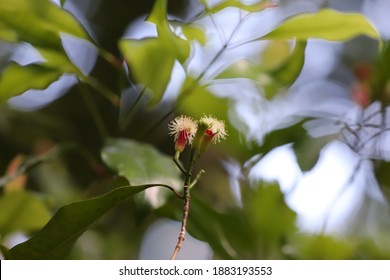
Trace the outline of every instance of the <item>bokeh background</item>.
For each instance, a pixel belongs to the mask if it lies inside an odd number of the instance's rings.
[[[217,80],[209,85],[210,96],[191,98],[166,118],[184,80],[183,71],[176,64],[167,90],[160,105],[149,108],[147,94],[137,100],[139,91],[123,72],[100,57],[94,46],[65,39],[79,67],[121,98],[120,106],[93,92],[84,95],[74,76],[64,75],[45,90],[32,90],[11,99],[0,107],[0,168],[2,175],[14,171],[27,156],[43,154],[59,143],[72,146],[61,154],[32,168],[9,188],[24,188],[38,196],[46,209],[39,212],[45,220],[61,206],[79,200],[102,194],[112,189],[111,178],[116,174],[101,160],[101,151],[107,138],[125,138],[151,144],[164,154],[173,155],[173,141],[168,135],[167,124],[176,115],[183,113],[198,117],[205,113],[225,118],[229,131],[229,139],[212,147],[197,163],[196,169],[205,169],[206,173],[194,190],[189,223],[189,233],[179,257],[183,259],[239,258],[300,259],[388,259],[390,255],[389,190],[390,185],[388,135],[388,115],[390,54],[381,51],[378,41],[362,36],[345,42],[333,42],[312,39],[307,42],[304,66],[297,79],[287,87],[270,90],[265,87],[267,77],[259,75],[260,85],[246,79]],[[153,194],[139,196],[111,211],[82,235],[69,255],[69,259],[167,259],[174,247],[180,227],[181,201],[169,196],[163,204],[153,205]],[[367,16],[386,42],[390,36],[389,0],[319,1],[279,0],[279,6],[265,11],[247,21],[233,40],[237,46],[226,51],[205,73],[204,80],[215,78],[226,66],[245,59],[258,62],[265,67],[275,65],[290,53],[291,42],[273,42],[265,41],[239,46],[242,40],[268,33],[285,19],[297,14],[314,11],[327,7],[346,12],[360,12]],[[144,21],[155,1],[105,0],[67,0],[63,7],[76,17],[99,46],[119,58],[118,41],[122,38],[140,38],[156,35],[155,26]],[[201,73],[234,30],[242,15],[235,9],[228,9],[196,23],[205,30],[207,41],[205,46],[195,45],[188,68],[193,75]],[[43,59],[28,43],[14,44],[0,41],[0,71],[4,70],[11,60],[23,65]],[[168,0],[169,18],[180,20],[190,19],[200,11],[201,5],[195,0]],[[33,223],[29,228],[1,233],[1,243],[11,247],[25,240],[40,228]],[[8,208],[2,200],[0,207]]]

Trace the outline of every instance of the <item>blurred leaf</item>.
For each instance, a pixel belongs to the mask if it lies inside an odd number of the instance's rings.
[[[87,40],[91,40],[83,28],[71,14],[56,5],[50,1],[44,0],[0,0],[0,26],[6,29],[5,35],[1,36],[2,39],[8,39],[13,43],[15,40],[28,42],[35,46],[47,47],[52,48],[61,49],[60,32],[67,33]],[[13,36],[17,34],[17,37]]]
[[[212,7],[207,9],[207,13],[209,14],[213,14],[219,12],[224,9],[227,8],[232,8],[230,7],[238,8],[245,11],[250,12],[259,12],[267,8],[272,7],[276,7],[276,4],[268,2],[269,1],[259,1],[258,3],[252,4],[245,4],[241,2],[243,1],[237,0],[225,0]],[[202,1],[206,6],[206,1]]]
[[[323,9],[318,12],[313,14],[303,14],[290,18],[276,28],[277,29],[258,39],[289,39],[306,40],[310,38],[315,38],[336,41],[342,41],[350,39],[359,35],[365,35],[379,40],[380,35],[364,15],[357,13],[343,13],[330,9]]]
[[[377,58],[375,62],[373,71],[370,75],[369,79],[370,79],[373,96],[375,100],[380,100],[385,106],[390,104],[390,64],[387,62],[390,61],[390,43],[389,41],[385,43],[381,53]]]
[[[13,43],[17,43],[18,41],[18,36],[16,32],[8,28],[0,21],[0,39],[7,42]]]
[[[154,105],[159,102],[170,80],[173,66],[176,59],[183,64],[189,56],[190,52],[189,42],[175,35],[170,28],[167,17],[167,0],[156,1],[152,11],[147,20],[155,24],[157,29],[158,34],[158,38],[147,38],[139,40],[124,39],[119,42],[119,46],[122,53],[129,66],[131,73],[134,77],[137,83],[142,84],[151,90],[153,93],[150,105]]]
[[[63,73],[69,73],[80,74],[80,70],[74,65],[73,64],[68,57],[65,52],[61,52],[51,49],[38,47],[36,48],[45,60],[46,61],[42,65],[49,68],[57,69]]]
[[[191,40],[195,40],[199,42],[202,46],[203,45],[206,43],[206,37],[203,29],[200,28],[192,25],[184,24],[182,26],[181,24],[182,31],[186,38],[191,41]]]
[[[276,80],[279,85],[284,86],[290,86],[297,78],[301,72],[304,62],[306,45],[306,41],[297,42],[293,52],[287,59],[284,63],[274,70],[270,72],[270,75]]]
[[[7,234],[19,231],[28,232],[41,228],[50,218],[50,214],[44,203],[32,194],[24,191],[20,191],[6,191],[0,198],[0,234],[3,238]]]
[[[388,234],[386,230],[383,236],[378,236],[374,239],[370,238],[363,240],[357,241],[358,244],[353,244],[356,251],[357,259],[368,260],[390,260],[390,247],[388,244]],[[383,244],[385,239],[386,241],[387,245]]]
[[[303,133],[300,140],[294,143],[293,145],[298,165],[302,171],[307,171],[312,169],[318,161],[320,154],[321,150],[336,137],[333,135],[315,138],[310,137]]]
[[[302,242],[299,254],[300,258],[304,259],[325,260],[333,260],[352,259],[354,255],[354,248],[346,241],[341,240],[337,240],[331,236],[317,235],[311,236],[307,235],[301,237],[301,242]]]
[[[31,64],[26,66],[22,66],[18,64],[14,63],[10,63],[6,70],[1,74],[0,79],[0,102],[3,102],[10,98],[14,96],[19,95],[26,91],[30,89],[46,89],[49,85],[60,77],[62,73],[59,70],[47,67],[43,66],[45,65]]]
[[[160,101],[171,77],[171,73],[175,59],[166,49],[157,38],[149,38],[142,40],[121,40],[119,44],[121,50],[130,68],[132,74],[137,82],[152,90],[153,94],[149,105],[154,105]]]
[[[304,64],[306,44],[306,41],[297,41],[295,47],[293,51],[290,55],[282,64],[275,68],[270,70],[268,74],[270,78],[264,85],[265,94],[268,99],[272,99],[280,90],[290,86],[293,84],[300,74]]]
[[[167,17],[167,0],[157,0],[150,15],[148,16],[147,20],[155,24],[156,24],[158,35],[159,41],[166,47],[166,52],[171,53],[182,65],[188,57],[190,52],[189,42],[175,35],[170,28],[169,23]]]
[[[307,132],[302,126],[303,121],[302,121],[295,124],[282,129],[274,130],[265,136],[264,141],[261,145],[257,147],[253,154],[260,154],[265,155],[276,147],[278,147],[287,144],[294,143],[295,146],[300,145],[301,141],[307,136]]]
[[[375,169],[375,176],[377,179],[381,187],[384,188],[390,189],[390,172],[389,174],[390,166],[390,162],[375,160],[373,162]]]
[[[291,52],[291,47],[289,42],[285,40],[273,40],[268,43],[266,47],[262,50],[261,55],[260,61],[262,66],[267,69],[274,69],[282,65],[289,56],[290,56]]]
[[[8,248],[4,246],[1,244],[0,245],[0,251],[4,257],[4,259],[10,259],[10,256]]]
[[[180,181],[180,172],[173,162],[171,157],[164,155],[151,145],[127,139],[109,139],[102,151],[102,159],[108,166],[119,173],[119,175],[124,176],[132,185],[137,184],[155,183],[166,184],[178,184]]]
[[[193,196],[191,204],[191,219],[189,219],[189,230],[192,235],[197,238],[208,242],[215,252],[226,259],[226,257],[239,259],[253,256],[253,250],[256,249],[254,245],[256,236],[255,235],[242,212],[242,209],[234,209],[221,213],[215,210],[212,205],[207,203],[196,196]]]
[[[240,60],[234,63],[228,67],[217,76],[216,79],[226,79],[245,78],[257,81],[261,81],[268,82],[270,78],[266,72],[266,65],[258,64],[248,60],[244,60]]]
[[[285,239],[296,231],[295,221],[296,219],[296,214],[286,205],[283,194],[282,194],[278,185],[276,184],[261,184],[252,189],[248,200],[245,206],[247,210],[248,219],[250,220],[251,225],[257,233],[264,251],[269,253],[280,248],[284,245]]]
[[[102,216],[114,207],[122,203],[139,192],[146,190],[149,186],[133,186],[131,187],[121,187],[114,190],[107,194],[94,198],[74,203],[61,207],[47,224],[34,236],[30,239],[10,249],[9,253],[12,259],[62,259],[66,257],[76,241],[85,231],[89,227],[94,223]]]
[[[306,43],[306,41],[297,41],[293,51],[287,58],[285,57],[281,60],[275,63],[274,68],[269,62],[257,64],[247,60],[240,60],[230,66],[217,76],[217,79],[226,79],[245,78],[260,82],[266,94],[266,98],[271,99],[280,91],[280,89],[291,85],[297,78],[301,72],[304,62]],[[268,55],[266,53],[262,55],[264,56]],[[284,50],[285,47],[281,46]],[[267,49],[266,52],[270,52]]]

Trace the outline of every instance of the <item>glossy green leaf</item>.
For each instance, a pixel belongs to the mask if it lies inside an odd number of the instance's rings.
[[[175,35],[170,28],[169,23],[167,17],[167,0],[157,0],[153,8],[152,13],[148,16],[147,20],[155,24],[156,24],[158,35],[159,40],[166,48],[165,52],[170,53],[182,64],[186,61],[190,53],[190,49],[189,42]]]
[[[150,186],[134,186],[130,187],[121,187],[114,190],[107,194],[94,198],[74,203],[61,207],[47,224],[35,235],[30,239],[10,249],[9,254],[12,259],[62,259],[66,257],[76,241],[85,231],[89,227],[110,210],[136,194],[145,190]]]
[[[177,185],[180,184],[180,172],[173,162],[171,157],[163,154],[149,144],[142,143],[127,139],[109,139],[102,151],[102,159],[110,168],[118,172],[118,174],[126,178],[133,185],[156,183],[172,185],[173,184]],[[172,141],[172,150],[174,145]]]
[[[89,36],[78,22],[73,16],[50,1],[44,0],[0,0],[0,25],[8,30],[8,36],[2,36],[1,39],[10,39],[13,43],[16,39],[9,34],[17,34],[17,40],[28,42],[35,46],[54,48],[61,49],[60,33],[67,33],[85,39],[90,40]]]
[[[258,39],[290,39],[305,40],[313,38],[323,39],[333,41],[342,41],[350,39],[359,35],[364,35],[378,40],[380,37],[379,33],[367,19],[364,15],[357,13],[344,13],[329,9],[323,9],[318,12],[311,14],[303,14],[290,18],[276,28],[277,29]]]
[[[24,191],[10,191],[3,194],[0,198],[0,236],[4,237],[7,234],[19,231],[25,232],[29,232],[33,230],[37,230],[44,226],[50,218],[50,213],[42,201],[32,194]]]
[[[166,52],[165,46],[156,38],[147,38],[149,39],[137,40],[121,40],[119,45],[122,53],[130,68],[131,73],[137,82],[152,90],[152,96],[150,101],[150,105],[154,105],[160,101],[171,77],[171,72],[174,64],[175,58],[172,54]]]
[[[10,98],[21,94],[26,91],[30,89],[44,89],[48,87],[51,83],[59,78],[62,73],[56,69],[46,67],[43,65],[33,64],[25,66],[20,65],[15,63],[11,63],[1,75],[0,78],[0,102],[3,102]]]

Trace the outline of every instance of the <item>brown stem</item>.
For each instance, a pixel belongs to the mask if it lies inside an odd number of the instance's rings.
[[[175,260],[178,254],[185,239],[186,227],[187,222],[189,213],[190,201],[190,193],[189,186],[184,186],[184,199],[183,216],[181,228],[176,246],[172,255],[170,259]]]

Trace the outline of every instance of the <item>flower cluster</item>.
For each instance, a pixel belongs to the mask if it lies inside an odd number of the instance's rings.
[[[176,152],[181,153],[184,149],[186,145],[192,145],[193,148],[197,149],[198,153],[200,154],[207,150],[211,143],[216,143],[221,141],[221,139],[225,139],[227,135],[224,122],[216,119],[211,116],[206,116],[202,117],[198,122],[189,117],[181,115],[177,117],[169,123],[168,127],[170,131],[169,134],[174,135],[175,147]]]

